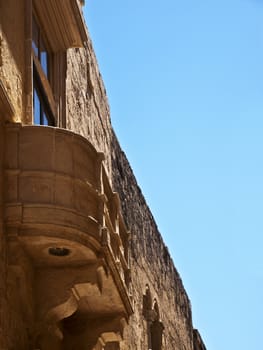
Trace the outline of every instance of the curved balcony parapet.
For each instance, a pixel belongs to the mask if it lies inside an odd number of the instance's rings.
[[[66,175],[86,182],[100,192],[101,190],[101,182],[100,178],[101,166],[104,155],[96,151],[92,144],[83,137],[67,130],[53,127],[33,126],[21,126],[21,124],[9,124],[6,128],[6,137],[8,141],[6,145],[6,150],[5,165],[7,169],[18,169],[21,171],[35,171],[54,172],[57,174]]]
[[[99,227],[103,220],[101,211],[102,203],[100,195],[102,191],[100,177],[103,157],[103,153],[98,153],[95,149],[87,140],[80,136],[65,130],[51,127],[31,126],[23,127],[19,124],[11,124],[6,129],[6,149],[5,158],[6,180],[5,200],[6,204],[6,220],[10,224],[20,221],[31,226],[35,224],[52,225],[69,228],[74,228],[90,234],[99,240]],[[20,217],[19,208],[24,207]]]
[[[5,149],[5,220],[8,230],[12,232],[16,229],[20,238],[27,246],[32,245],[35,249],[42,244],[40,251],[47,250],[42,247],[46,238],[47,243],[53,238],[55,243],[59,240],[77,243],[88,247],[93,253],[87,254],[94,258],[102,253],[105,261],[110,267],[118,290],[128,309],[128,314],[132,313],[128,295],[130,279],[126,277],[129,276],[128,233],[121,214],[118,194],[112,191],[103,163],[104,155],[96,150],[88,140],[81,136],[67,130],[52,127],[38,126],[23,126],[19,124],[8,124],[6,128],[5,137],[7,141]],[[105,243],[104,233],[107,230],[107,242]],[[41,262],[45,261],[42,255]],[[81,254],[84,254],[81,247]],[[34,252],[34,257],[38,256]]]

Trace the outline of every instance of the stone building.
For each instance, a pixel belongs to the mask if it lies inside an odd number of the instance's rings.
[[[193,329],[190,303],[179,275],[176,270],[126,158],[111,127],[108,102],[82,12],[82,2],[77,0],[0,0],[0,214],[0,350],[110,350],[115,349],[128,350],[194,350],[205,349],[199,333]]]

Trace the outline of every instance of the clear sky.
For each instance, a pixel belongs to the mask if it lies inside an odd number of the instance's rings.
[[[263,150],[263,0],[257,0],[112,0],[86,0],[85,14],[110,102],[112,123],[129,160],[179,272],[192,303],[194,325],[198,328],[209,350],[262,350],[263,302]]]

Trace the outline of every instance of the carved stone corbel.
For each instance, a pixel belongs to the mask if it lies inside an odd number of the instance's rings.
[[[120,336],[120,333],[110,332],[103,332],[98,339],[97,343],[93,349],[91,350],[119,350],[120,348],[120,341],[122,340],[122,336]]]
[[[43,319],[39,320],[36,326],[35,331],[35,343],[40,346],[41,350],[60,350],[63,338],[63,333],[60,327],[60,321],[67,317],[71,316],[78,308],[78,301],[79,299],[77,295],[74,291],[74,289],[72,289],[67,300],[49,310]]]

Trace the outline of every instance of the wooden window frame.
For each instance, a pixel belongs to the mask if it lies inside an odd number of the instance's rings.
[[[40,82],[39,76],[34,72],[34,77],[33,96],[33,100],[35,99],[35,91],[37,95],[39,100],[40,108],[39,114],[40,123],[36,125],[44,125],[55,126],[55,122],[52,111],[49,104],[47,96],[44,90],[43,91],[43,86]],[[45,124],[44,115],[46,116],[46,120],[48,121],[48,124]],[[35,106],[35,101],[33,101],[33,106],[34,104]],[[34,71],[35,71],[35,67],[33,67]]]
[[[26,102],[24,124],[32,124],[34,119],[33,102],[33,74],[34,66],[42,83],[44,87],[49,85],[50,89],[45,87],[45,93],[53,115],[56,127],[66,128],[66,87],[67,49],[75,47],[83,47],[88,40],[88,38],[83,16],[78,0],[25,0],[25,9],[26,13],[25,20],[25,30],[26,42],[25,59],[26,69],[25,88]],[[38,68],[32,49],[32,16],[34,15],[36,20],[46,39],[45,43],[50,45],[47,48],[52,55],[52,61],[50,65],[52,69],[49,75],[49,81],[47,85],[44,78]]]
[[[39,115],[40,125],[46,125],[44,122],[43,116],[45,113],[48,125],[52,126],[56,126],[56,103],[54,97],[52,88],[53,66],[52,52],[49,48],[48,42],[45,37],[40,24],[34,11],[32,11],[32,24],[34,20],[37,27],[38,35],[38,41],[37,45],[38,51],[38,57],[36,54],[35,50],[33,46],[33,24],[32,27],[32,43],[31,50],[33,65],[33,91],[32,96],[34,101],[34,95],[36,90],[38,97],[40,105]],[[45,72],[41,62],[41,43],[43,43],[46,50],[47,60],[47,72]],[[33,119],[35,123],[35,111],[33,107]]]

